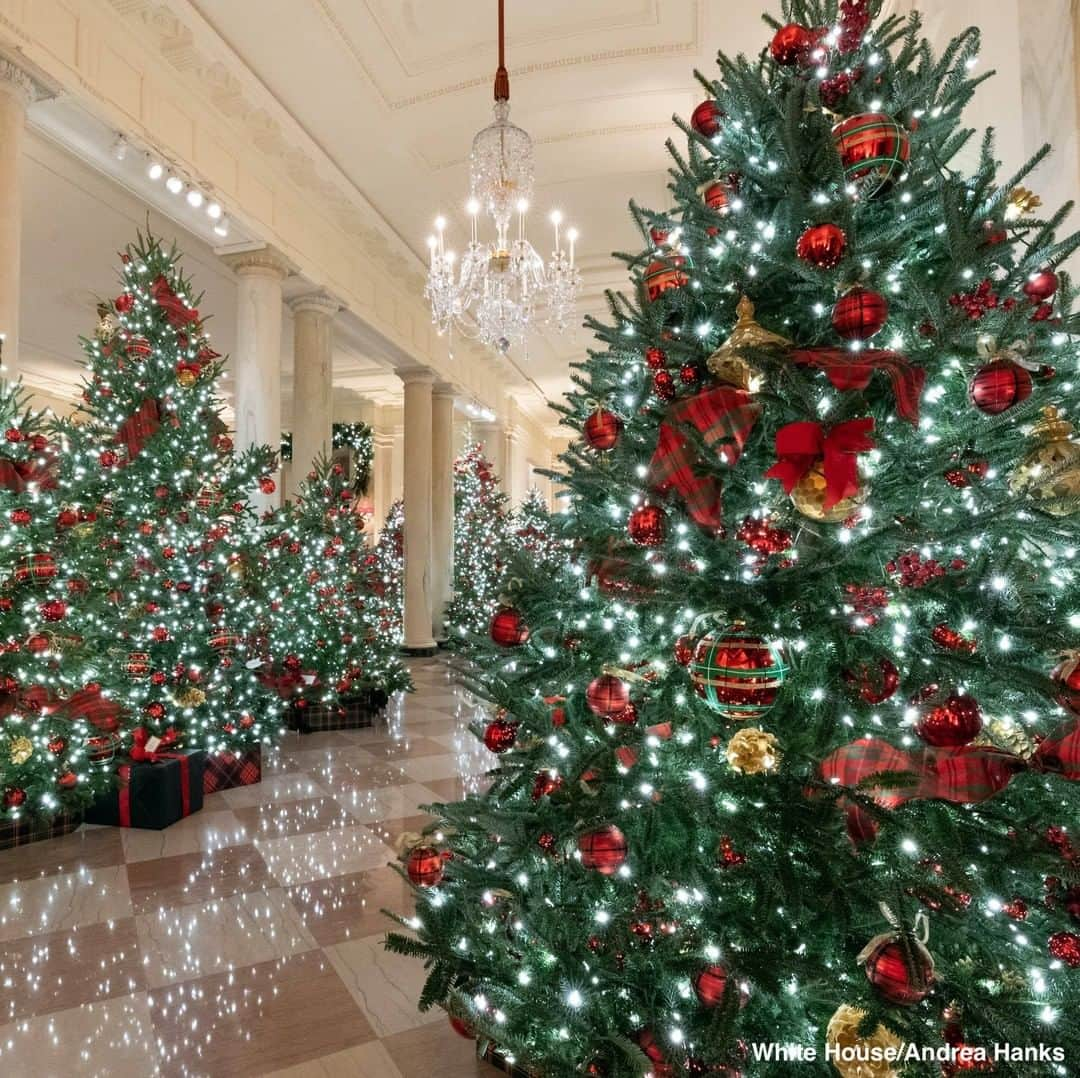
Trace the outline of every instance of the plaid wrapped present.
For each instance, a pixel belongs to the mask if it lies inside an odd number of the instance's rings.
[[[261,781],[261,746],[255,745],[241,753],[225,752],[208,754],[203,775],[203,789],[205,795],[223,790],[257,783]]]
[[[118,768],[119,788],[102,796],[86,813],[86,822],[110,826],[131,827],[160,830],[201,809],[203,804],[203,776],[206,754],[200,750],[181,750],[168,753],[151,752],[148,761],[125,764]]]
[[[0,820],[0,850],[22,846],[30,843],[63,836],[70,833],[82,824],[82,818],[80,814],[64,811],[50,818],[32,816]]]
[[[291,728],[304,733],[363,728],[372,726],[376,715],[386,707],[388,696],[384,689],[371,687],[340,698],[337,704],[318,704],[307,702],[293,704],[289,712],[289,724]]]

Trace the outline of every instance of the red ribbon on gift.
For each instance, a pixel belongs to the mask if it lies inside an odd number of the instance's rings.
[[[893,809],[913,799],[932,799],[971,804],[988,800],[1005,789],[1016,775],[1025,771],[1058,775],[1069,781],[1080,781],[1080,720],[1071,720],[1042,742],[1029,759],[992,746],[970,745],[955,749],[927,748],[911,752],[899,749],[881,740],[864,738],[839,748],[823,761],[819,769],[822,778],[827,782],[859,790],[884,808]],[[868,781],[879,775],[909,776],[909,781],[875,785]]]
[[[155,302],[165,310],[169,323],[177,329],[199,320],[199,313],[197,309],[187,307],[178,297],[167,280],[163,275],[159,275],[151,285],[151,295]]]
[[[823,470],[826,481],[825,509],[829,509],[845,498],[855,495],[859,490],[856,454],[876,447],[869,436],[874,427],[874,418],[867,417],[838,424],[826,433],[822,425],[811,421],[793,423],[780,428],[776,435],[777,462],[765,473],[766,477],[780,480],[788,494],[818,462],[823,460]]]
[[[839,391],[864,390],[868,387],[873,370],[881,370],[889,377],[896,401],[898,415],[914,425],[918,424],[921,393],[925,384],[926,372],[922,368],[913,366],[905,356],[889,350],[873,350],[855,353],[841,349],[827,348],[796,350],[790,354],[795,363],[824,370],[832,385]]]
[[[727,386],[720,386],[697,394],[673,405],[660,425],[657,446],[650,463],[649,482],[660,493],[674,489],[682,496],[690,516],[702,527],[718,532],[722,525],[721,482],[716,476],[700,474],[702,461],[682,427],[691,427],[699,433],[707,446],[730,466],[737,461],[762,409],[746,391]]]
[[[116,441],[126,447],[129,459],[134,459],[141,451],[147,442],[160,428],[160,413],[158,402],[152,398],[145,398],[136,411],[121,424],[116,436]]]
[[[133,761],[143,763],[154,763],[172,759],[179,761],[182,805],[182,816],[190,816],[190,780],[189,757],[183,753],[171,753],[158,751],[161,746],[169,746],[175,744],[178,738],[177,732],[170,727],[159,737],[152,736],[144,727],[137,727],[132,734],[133,742],[129,755]],[[131,765],[121,765],[117,772],[121,780],[119,792],[119,813],[121,826],[131,827],[130,783]]]

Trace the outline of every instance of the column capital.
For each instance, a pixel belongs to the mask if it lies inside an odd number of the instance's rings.
[[[36,101],[55,96],[55,93],[20,60],[15,57],[19,55],[0,51],[0,93],[7,93],[17,98],[26,107]]]
[[[436,382],[433,386],[433,396],[441,398],[446,398],[455,399],[457,395],[457,389],[453,384],[445,382]]]
[[[290,260],[274,247],[267,245],[253,250],[233,252],[224,252],[219,257],[240,277],[250,276],[267,277],[280,281],[296,270]]]
[[[430,385],[435,382],[435,373],[432,369],[422,366],[410,366],[398,368],[394,371],[406,386],[413,384],[421,384],[426,383]]]
[[[339,313],[343,308],[343,303],[328,293],[320,289],[312,292],[299,295],[289,298],[286,302],[290,309],[294,314],[307,311],[323,314],[332,317]]]

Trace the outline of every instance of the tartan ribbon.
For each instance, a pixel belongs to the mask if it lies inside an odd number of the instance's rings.
[[[164,309],[168,320],[173,327],[180,328],[199,320],[199,313],[197,309],[187,307],[178,297],[167,280],[163,275],[159,275],[153,282],[151,286],[151,295],[155,302]]]
[[[697,394],[673,405],[660,425],[657,446],[650,464],[648,479],[651,485],[661,493],[674,489],[682,496],[690,516],[702,527],[716,531],[722,527],[721,482],[716,476],[700,474],[702,462],[682,427],[691,427],[699,433],[707,446],[713,449],[728,466],[736,463],[762,409],[746,391],[727,386],[720,386]]]
[[[143,400],[136,411],[120,425],[115,440],[126,447],[129,459],[133,459],[141,452],[147,441],[160,429],[160,413],[158,403],[155,399],[147,397]]]
[[[114,732],[118,726],[118,715],[120,708],[115,702],[104,697],[96,684],[79,690],[62,703],[62,710],[65,716],[74,719],[83,719],[103,733]]]
[[[779,479],[789,495],[801,479],[822,459],[826,485],[825,509],[829,509],[845,498],[857,494],[859,490],[856,454],[876,447],[869,436],[875,425],[872,417],[846,421],[835,426],[826,433],[821,424],[810,421],[789,424],[779,429],[776,435],[777,462],[765,473],[765,477]]]
[[[1065,724],[1042,742],[1029,759],[992,746],[970,745],[955,749],[925,749],[909,752],[877,739],[864,738],[837,749],[821,763],[819,771],[825,782],[851,788],[859,787],[883,808],[892,809],[916,799],[932,799],[967,804],[988,800],[1005,789],[1016,775],[1025,771],[1059,775],[1070,782],[1080,780],[1080,718]],[[895,785],[867,784],[875,775],[911,776],[908,782],[900,778]]]
[[[887,374],[891,383],[900,417],[914,425],[918,424],[920,400],[926,376],[925,369],[912,365],[905,356],[890,350],[872,350],[856,353],[836,348],[796,350],[790,354],[795,363],[818,368],[824,371],[832,384],[838,391],[864,390],[868,387],[873,370],[880,370]]]

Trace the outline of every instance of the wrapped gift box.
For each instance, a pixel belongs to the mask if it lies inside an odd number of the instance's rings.
[[[208,754],[203,775],[203,793],[208,794],[235,787],[254,784],[261,781],[261,747],[257,744],[241,753],[225,752]]]
[[[500,1071],[514,1078],[542,1078],[540,1072],[524,1065],[519,1061],[510,1062],[504,1052],[493,1042],[480,1037],[477,1042],[477,1057]]]
[[[363,728],[372,726],[375,718],[387,705],[388,695],[382,688],[372,687],[341,698],[337,704],[329,705],[306,702],[304,706],[291,705],[289,720],[290,727],[304,733]]]
[[[206,755],[202,750],[181,750],[174,753],[160,754],[153,761],[124,764],[119,769],[119,788],[98,800],[86,814],[86,822],[95,824],[160,830],[201,809],[203,804],[203,779]]]
[[[0,820],[0,850],[21,846],[29,843],[63,836],[72,832],[84,821],[80,813],[62,812],[51,818],[29,816]]]

